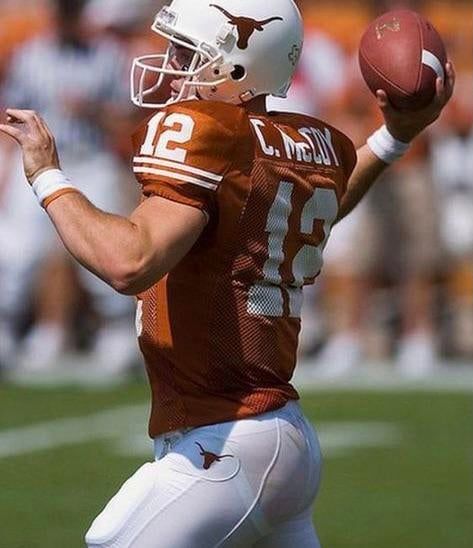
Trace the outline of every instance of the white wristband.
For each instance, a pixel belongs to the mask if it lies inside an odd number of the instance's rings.
[[[32,185],[32,188],[41,206],[51,196],[60,191],[68,189],[75,189],[74,185],[70,181],[60,169],[51,169],[44,172],[36,178]]]
[[[374,133],[367,141],[367,143],[372,152],[381,160],[387,164],[390,164],[402,157],[408,150],[410,146],[410,143],[406,143],[398,140],[393,137],[384,124],[383,126]]]

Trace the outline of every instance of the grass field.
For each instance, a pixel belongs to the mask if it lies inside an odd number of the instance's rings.
[[[304,392],[303,404],[308,416],[318,427],[325,454],[324,478],[315,516],[324,548],[471,548],[473,544],[473,468],[472,395],[468,393],[368,391],[345,391]],[[17,388],[0,385],[0,547],[5,548],[74,548],[83,546],[83,535],[92,519],[124,480],[143,462],[150,459],[152,445],[146,440],[147,387],[138,382],[113,389],[45,388]]]

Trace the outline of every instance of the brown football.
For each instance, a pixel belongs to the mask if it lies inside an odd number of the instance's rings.
[[[443,40],[432,24],[419,14],[409,10],[395,10],[386,13],[371,23],[362,38],[359,51],[359,59],[362,74],[369,88],[375,94],[378,89],[384,89],[395,107],[405,110],[416,110],[428,105],[434,96],[437,76],[444,78],[447,58]]]

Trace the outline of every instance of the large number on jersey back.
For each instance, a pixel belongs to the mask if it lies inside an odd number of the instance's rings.
[[[178,162],[184,163],[186,158],[187,152],[184,148],[176,147],[170,147],[170,143],[184,144],[191,140],[195,125],[195,122],[191,116],[180,113],[172,113],[165,117],[165,112],[160,112],[153,117],[148,124],[148,131],[143,145],[139,153],[143,156],[155,156]],[[161,132],[157,143],[155,143],[160,125],[170,128]]]
[[[268,257],[263,268],[264,279],[250,288],[248,296],[248,310],[249,314],[276,317],[282,317],[284,313],[284,293],[288,296],[289,317],[300,318],[302,303],[302,288],[306,281],[315,278],[322,268],[323,262],[322,254],[328,240],[332,226],[338,214],[338,207],[337,196],[334,189],[316,188],[304,207],[300,221],[300,234],[311,235],[314,231],[314,222],[319,221],[323,222],[323,238],[318,246],[304,245],[296,255],[292,264],[292,273],[293,279],[290,284],[283,284],[281,273],[281,267],[286,259],[284,244],[289,233],[289,219],[293,210],[292,203],[294,188],[294,183],[281,181],[275,199],[270,209],[266,225],[266,231],[269,235],[268,240]]]

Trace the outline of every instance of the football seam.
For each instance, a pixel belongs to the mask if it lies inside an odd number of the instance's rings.
[[[420,16],[416,12],[416,22],[419,34],[420,42],[420,51],[421,53],[419,69],[415,91],[416,94],[420,90],[420,86],[422,81],[422,75],[424,66],[422,59],[422,53],[424,49],[424,41],[423,30],[421,24]]]
[[[378,70],[376,66],[375,66],[366,58],[364,53],[363,50],[360,50],[360,53],[364,60],[374,72],[393,87],[407,97],[409,97],[410,94],[405,90],[400,87],[389,79]]]

